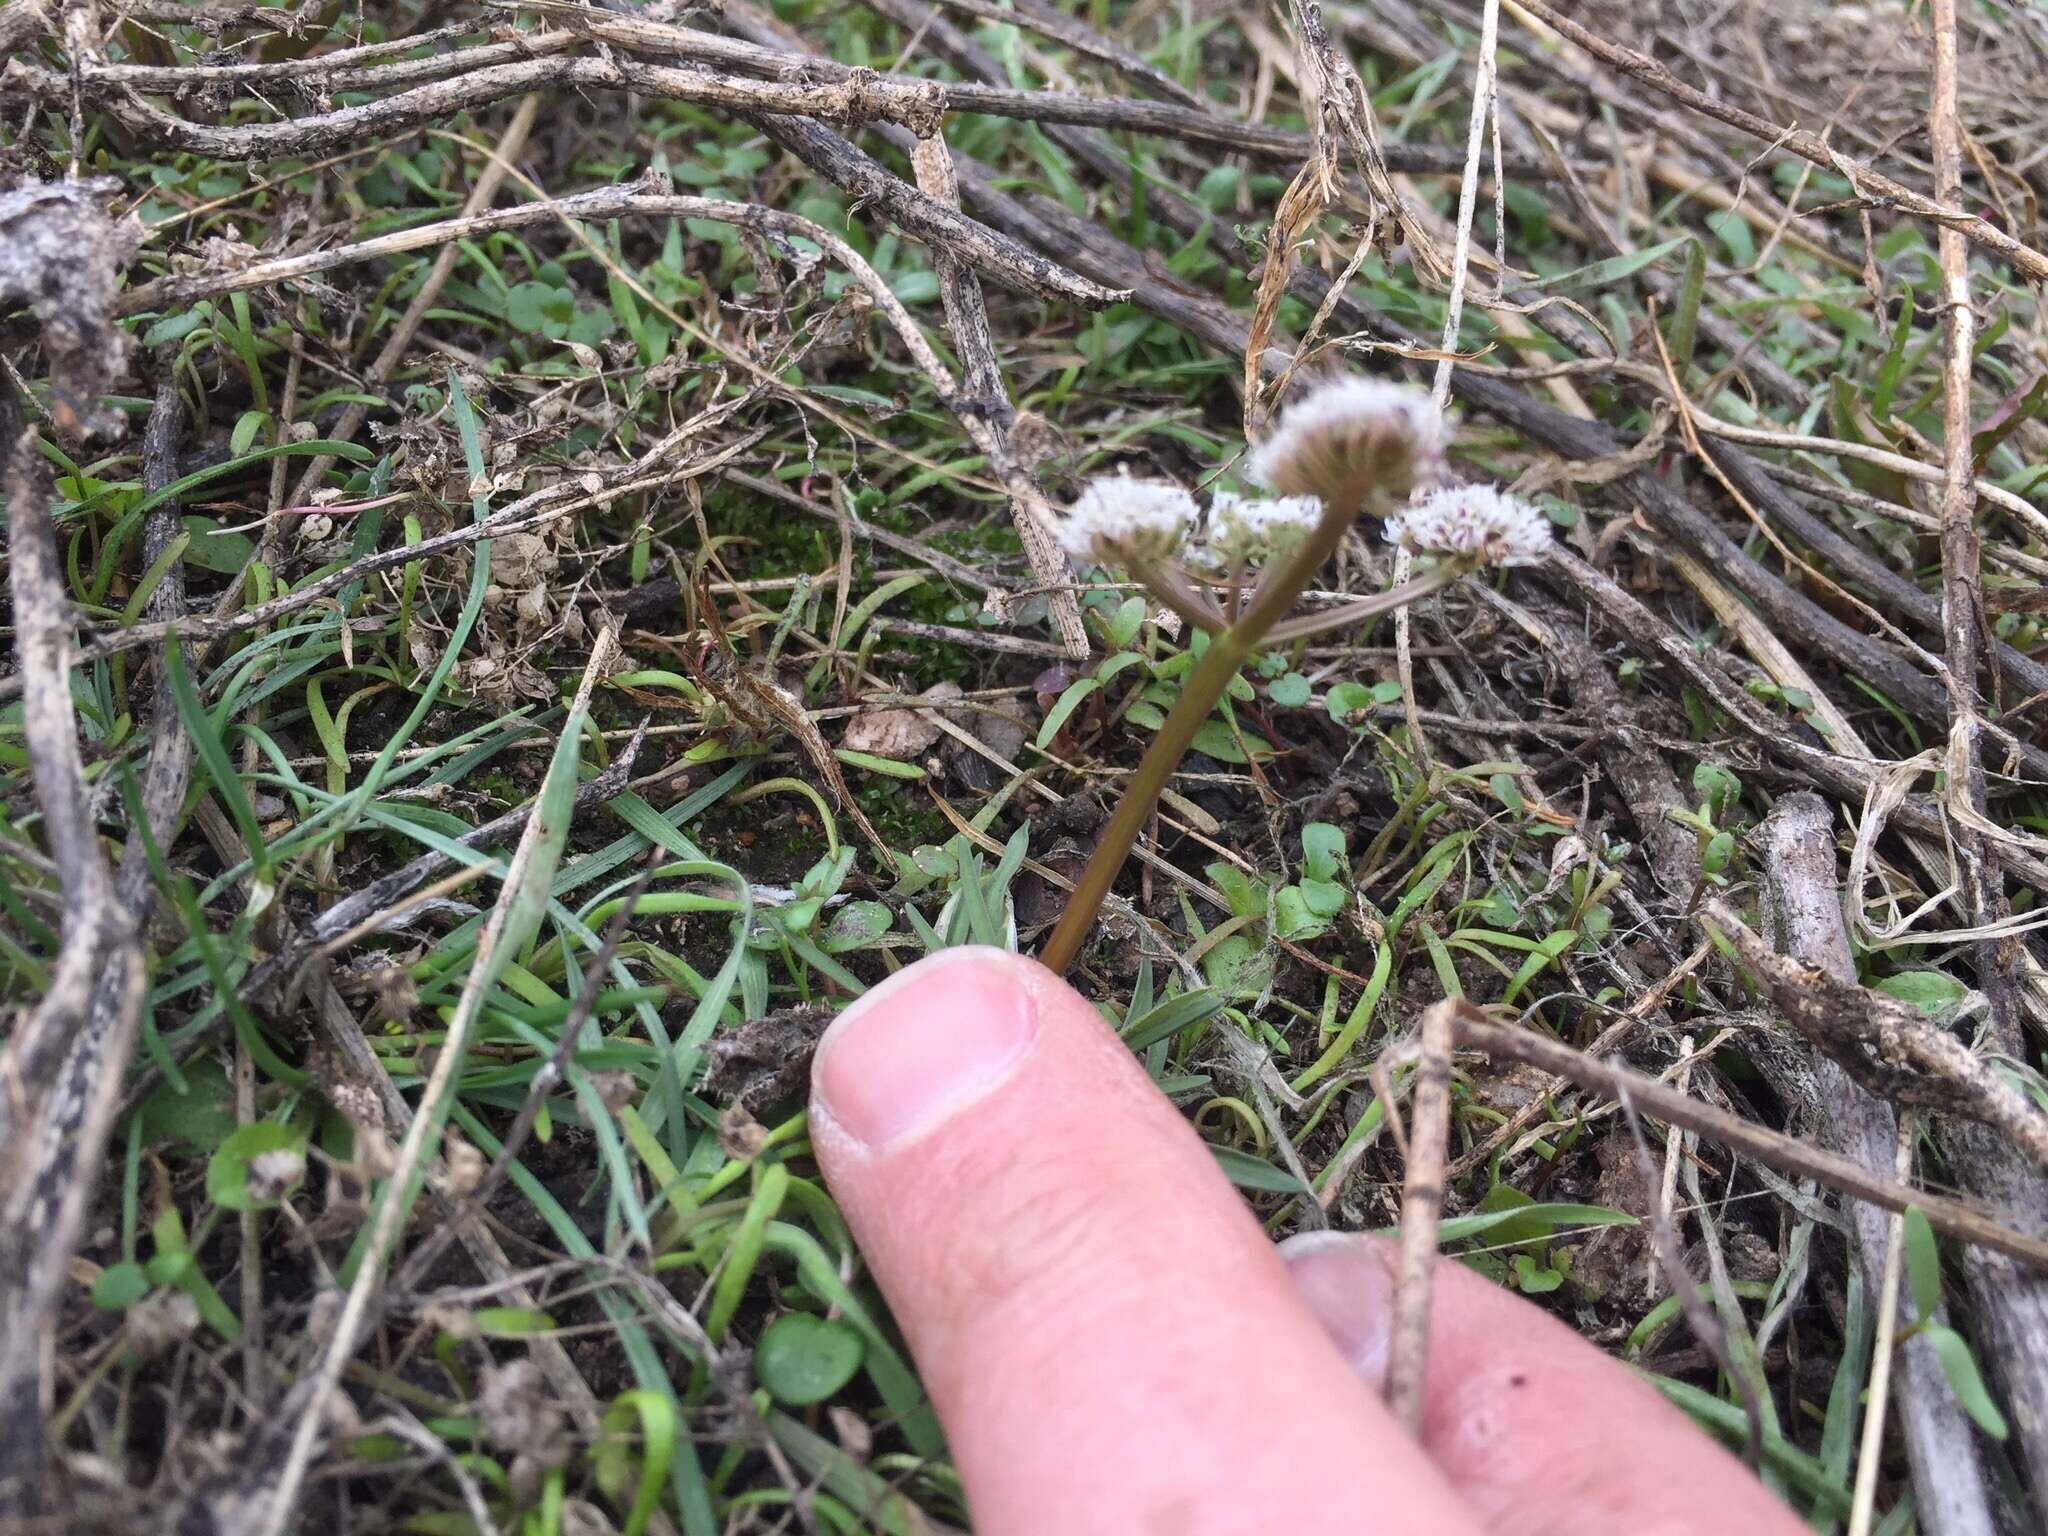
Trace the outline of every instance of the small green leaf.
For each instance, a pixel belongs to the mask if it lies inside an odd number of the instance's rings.
[[[1371,708],[1376,702],[1374,690],[1356,682],[1335,684],[1325,692],[1325,706],[1331,718],[1339,725],[1352,726],[1356,724],[1353,717]]]
[[[1926,1328],[1924,1336],[1932,1343],[1959,1404],[1982,1431],[1995,1440],[2004,1441],[2009,1435],[2009,1424],[1989,1393],[1966,1341],[1952,1329],[1940,1326]]]
[[[1312,695],[1312,689],[1308,679],[1300,673],[1290,671],[1268,685],[1268,696],[1274,704],[1284,707],[1300,707],[1308,703]]]
[[[1695,794],[1700,798],[1709,819],[1718,822],[1736,802],[1741,792],[1741,782],[1735,774],[1720,764],[1703,760],[1695,768],[1692,781]]]
[[[1235,733],[1221,721],[1212,719],[1204,722],[1195,733],[1190,748],[1224,763],[1242,765],[1248,761],[1247,753],[1258,759],[1271,756],[1271,745],[1249,731]],[[1241,734],[1243,745],[1238,745]]]
[[[834,748],[834,755],[839,761],[855,768],[898,780],[919,781],[927,776],[923,767],[915,763],[886,758],[844,748]]]
[[[142,1265],[131,1261],[118,1263],[103,1270],[94,1283],[90,1294],[93,1306],[105,1311],[121,1311],[139,1301],[150,1290],[150,1280]]]
[[[142,344],[144,348],[151,349],[179,340],[190,334],[212,317],[212,305],[203,302],[191,309],[159,320],[144,333]]]
[[[1564,1278],[1560,1270],[1547,1266],[1540,1266],[1526,1252],[1514,1255],[1513,1266],[1518,1288],[1527,1295],[1543,1294],[1556,1290],[1562,1283]]]
[[[1143,624],[1146,614],[1146,601],[1141,595],[1133,595],[1122,602],[1106,625],[1114,650],[1123,651],[1132,644]]]
[[[1290,1172],[1237,1149],[1211,1145],[1209,1149],[1232,1182],[1241,1188],[1300,1196],[1314,1194]]]
[[[278,1203],[275,1195],[264,1195],[252,1189],[251,1165],[268,1153],[299,1157],[298,1175],[289,1182],[295,1185],[304,1173],[303,1156],[308,1140],[306,1133],[296,1127],[274,1121],[260,1121],[242,1127],[226,1138],[207,1162],[207,1197],[221,1208],[237,1211],[272,1209]]]
[[[1726,869],[1732,858],[1734,847],[1734,839],[1731,833],[1723,831],[1715,834],[1708,841],[1702,855],[1701,867],[1704,874],[1717,875]]]
[[[1346,902],[1346,891],[1338,882],[1304,878],[1296,887],[1307,910],[1318,919],[1332,919],[1343,910]]]
[[[1526,804],[1514,776],[1505,772],[1496,772],[1489,777],[1489,787],[1494,795],[1510,812],[1521,813],[1526,809]]]
[[[1595,262],[1552,277],[1540,280],[1530,285],[1550,291],[1570,291],[1608,287],[1654,263],[1693,239],[1688,235],[1681,235],[1654,246]]]
[[[516,1338],[551,1332],[556,1326],[554,1319],[546,1312],[531,1308],[505,1306],[477,1308],[469,1314],[469,1320],[481,1336],[493,1338]]]
[[[1164,1001],[1130,1022],[1123,1031],[1124,1044],[1134,1052],[1142,1052],[1156,1042],[1170,1038],[1184,1030],[1205,1021],[1221,1010],[1225,1001],[1211,990],[1197,989]]]
[[[187,563],[219,574],[234,574],[244,569],[255,558],[256,546],[246,535],[222,530],[215,520],[197,515],[187,515],[182,522],[189,540],[183,556]]]
[[[1706,269],[1706,253],[1704,244],[1696,239],[1689,242],[1678,299],[1674,307],[1668,335],[1668,347],[1674,367],[1682,374],[1694,354],[1698,313],[1702,301]]]
[[[809,1406],[829,1400],[845,1387],[860,1368],[864,1354],[863,1336],[848,1323],[797,1311],[776,1319],[765,1329],[755,1350],[755,1371],[758,1381],[777,1399],[793,1406]]]
[[[1911,1004],[1937,1020],[1946,1021],[1957,1012],[1968,993],[1967,987],[1957,979],[1937,971],[1915,970],[1884,978],[1875,983],[1877,990],[1900,1001]]]
[[[1303,826],[1300,836],[1304,852],[1303,868],[1306,875],[1317,881],[1335,881],[1348,874],[1347,837],[1342,829],[1330,823],[1312,822]]]
[[[506,296],[505,318],[514,330],[530,333],[543,333],[550,322],[566,327],[573,315],[574,305],[572,295],[551,285],[535,281],[527,281],[514,286]]]
[[[1903,1217],[1904,1255],[1917,1315],[1923,1319],[1932,1317],[1940,1305],[1942,1290],[1939,1254],[1933,1230],[1924,1212],[1916,1206],[1907,1208]]]
[[[1042,750],[1048,747],[1080,704],[1102,684],[1097,677],[1092,676],[1079,679],[1065,688],[1046,715],[1035,740],[1035,745]]]
[[[566,339],[584,345],[595,346],[610,338],[618,328],[616,318],[611,310],[597,305],[585,304],[576,307],[567,328]]]
[[[1329,929],[1327,921],[1310,910],[1300,887],[1287,885],[1275,892],[1272,929],[1277,937],[1298,942],[1321,935]]]

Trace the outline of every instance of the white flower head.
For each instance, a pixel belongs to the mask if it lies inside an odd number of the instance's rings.
[[[1488,486],[1474,485],[1441,489],[1423,497],[1386,520],[1387,540],[1417,553],[1463,557],[1498,566],[1529,564],[1542,560],[1554,545],[1550,521],[1530,502]]]
[[[1063,549],[1075,559],[1114,563],[1129,559],[1160,560],[1178,555],[1198,519],[1199,507],[1185,490],[1168,482],[1134,478],[1122,473],[1093,479],[1060,521],[1055,532]]]
[[[1426,393],[1402,383],[1355,377],[1324,384],[1284,409],[1277,427],[1253,452],[1249,471],[1254,480],[1283,495],[1312,495],[1337,505],[1358,505],[1375,492],[1395,502],[1407,496],[1443,455],[1444,425],[1441,411]]]
[[[1323,503],[1314,496],[1299,495],[1265,499],[1244,497],[1225,490],[1213,492],[1201,540],[1189,549],[1194,562],[1213,570],[1226,571],[1282,557],[1292,552],[1311,533],[1323,514]]]

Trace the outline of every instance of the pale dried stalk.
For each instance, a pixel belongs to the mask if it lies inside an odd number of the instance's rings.
[[[1877,1324],[1856,1476],[1847,1536],[1869,1536],[1873,1519],[1876,1488],[1882,1460],[1883,1433],[1889,1397],[1903,1267],[1903,1213],[1889,1221],[1887,1248],[1877,1305]],[[1913,1115],[1901,1115],[1894,1173],[1902,1183],[1910,1174],[1914,1136]]]
[[[46,1337],[95,1184],[143,1002],[144,964],[135,923],[121,904],[90,812],[70,688],[72,615],[49,507],[48,482],[34,428],[21,427],[12,409],[0,404],[0,478],[9,512],[9,572],[18,672],[23,684],[22,734],[45,838],[62,884],[62,942],[44,995],[17,1025],[0,1060],[0,1520],[28,1520],[42,1513],[46,1447],[41,1393]]]
[[[1485,0],[1464,170],[1461,183],[1446,316],[1432,392],[1439,409],[1448,403],[1469,269],[1471,236],[1487,122],[1496,109],[1499,0]]]
[[[1407,1143],[1396,1276],[1384,1391],[1390,1412],[1412,1434],[1419,1434],[1423,1416],[1433,1277],[1442,1204],[1450,1117],[1453,1025],[1458,1005],[1445,1000],[1424,1012],[1418,1030],[1419,1046]]]
[[[942,300],[962,368],[965,397],[953,403],[958,421],[987,458],[990,470],[1006,489],[1011,515],[1030,566],[1047,599],[1066,656],[1082,660],[1090,649],[1068,566],[1037,508],[1043,501],[1011,450],[1010,429],[1016,415],[997,360],[980,280],[968,264],[946,247],[933,247],[932,258]],[[960,208],[956,167],[942,133],[935,133],[916,141],[910,159],[921,191],[947,207]]]
[[[1757,832],[1768,889],[1767,910],[1779,949],[1844,981],[1854,981],[1855,969],[1844,919],[1831,808],[1817,794],[1799,792],[1782,797]],[[1918,1513],[1930,1536],[1987,1536],[1993,1527],[1971,1425],[1958,1406],[1930,1339],[1914,1336],[1899,1348],[1896,1392]],[[1811,1054],[1819,1140],[1879,1173],[1896,1158],[1898,1118],[1890,1103],[1858,1086],[1832,1059],[1817,1051]],[[1882,1296],[1896,1249],[1896,1221],[1865,1202],[1853,1202],[1846,1211],[1868,1295]]]

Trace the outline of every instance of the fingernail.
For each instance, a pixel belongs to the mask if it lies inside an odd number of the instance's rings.
[[[946,950],[910,966],[863,996],[835,1020],[821,1041],[813,1067],[813,1099],[845,1133],[875,1152],[910,1140],[951,1119],[982,1100],[1006,1078],[1035,1035],[1039,1015],[1019,959],[992,947]]]
[[[1283,1242],[1279,1248],[1299,1292],[1342,1355],[1363,1378],[1376,1385],[1385,1377],[1394,1280],[1377,1243],[1348,1233],[1302,1233]]]

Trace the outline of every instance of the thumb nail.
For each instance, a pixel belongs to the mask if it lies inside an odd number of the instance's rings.
[[[1340,1353],[1375,1390],[1385,1379],[1394,1281],[1382,1242],[1356,1235],[1322,1232],[1298,1234],[1278,1245],[1298,1290]]]
[[[972,947],[942,951],[912,965],[865,994],[835,1020],[822,1039],[813,1067],[813,1107],[826,1113],[845,1134],[875,1153],[925,1134],[978,1103],[1007,1078],[1037,1032],[1038,1009],[1028,983],[1028,962],[994,948]]]

